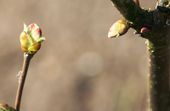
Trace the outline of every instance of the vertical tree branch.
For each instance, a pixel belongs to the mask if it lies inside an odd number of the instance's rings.
[[[19,83],[16,96],[15,103],[15,107],[16,111],[20,111],[21,100],[24,86],[27,74],[28,69],[31,59],[31,58],[34,56],[26,53],[24,53],[24,59],[23,63],[22,70],[19,76]]]
[[[151,111],[170,111],[170,16],[169,18],[170,10],[170,0],[159,0],[157,9],[156,9],[152,11],[145,11],[136,6],[132,0],[111,0],[122,15],[134,25],[138,27],[132,27],[136,30],[139,30],[144,27],[144,28],[148,30],[149,32],[144,33],[140,33],[142,37],[143,37],[149,40],[148,51],[149,49],[150,63],[150,72],[149,76],[150,94],[150,103]]]
[[[170,111],[170,76],[170,69],[169,71],[170,65],[170,53],[169,55],[170,50],[169,43],[166,42],[168,41],[164,41],[160,44],[159,44],[152,42],[148,43],[150,44],[149,52],[150,56],[150,72],[149,76],[150,88],[150,106],[152,110],[153,111]]]

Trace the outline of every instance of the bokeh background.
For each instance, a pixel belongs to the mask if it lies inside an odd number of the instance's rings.
[[[145,46],[145,40],[134,34],[132,29],[125,35],[118,39],[107,39],[107,33],[111,25],[122,16],[118,12],[113,6],[109,0],[39,0],[0,0],[0,80],[0,102],[7,103],[11,105],[14,105],[17,84],[17,80],[16,76],[22,66],[23,54],[20,49],[19,39],[19,35],[23,28],[23,23],[29,24],[34,22],[40,25],[47,40],[43,44],[41,50],[36,54],[31,63],[25,86],[22,104],[21,111],[144,111],[148,108],[147,101],[147,88],[148,64],[147,50]],[[156,0],[141,0],[142,7],[149,8],[154,8]]]

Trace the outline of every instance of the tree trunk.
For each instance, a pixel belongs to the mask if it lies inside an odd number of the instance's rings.
[[[148,48],[150,59],[150,70],[149,79],[150,97],[150,106],[152,110],[150,111],[170,111],[170,48],[169,37],[168,30],[166,34],[165,31],[161,32],[158,29],[158,34],[156,35],[160,36],[159,39],[150,40],[148,44]]]
[[[158,1],[158,5],[155,10],[151,10],[153,11],[143,9],[137,4],[132,0],[111,0],[115,6],[129,23],[130,25],[131,23],[131,27],[137,31],[137,33],[141,35],[141,37],[146,38],[148,41],[148,48],[150,59],[150,70],[149,77],[150,103],[150,110],[153,111],[170,111],[170,0],[160,0]]]

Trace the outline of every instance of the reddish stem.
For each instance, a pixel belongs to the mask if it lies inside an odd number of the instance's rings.
[[[22,68],[21,72],[19,76],[19,82],[17,91],[16,96],[15,103],[15,107],[16,111],[20,111],[21,100],[24,86],[27,74],[27,73],[31,59],[31,58],[34,56],[30,54],[24,53],[24,59]]]

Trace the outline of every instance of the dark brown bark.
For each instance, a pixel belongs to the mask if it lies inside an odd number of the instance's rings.
[[[153,45],[149,48],[150,64],[150,72],[149,76],[150,96],[150,106],[152,110],[153,111],[170,111],[170,83],[169,85],[170,79],[170,72],[169,68],[170,64],[170,56],[169,51],[170,53],[169,44],[168,42],[167,44],[165,40],[161,45],[150,41],[150,43],[148,44]]]
[[[111,0],[115,5],[116,7],[124,17],[126,19],[132,24],[132,28],[139,32],[141,28],[146,27],[144,28],[150,31],[146,33],[140,33],[142,38],[143,37],[147,39],[148,39],[148,48],[150,64],[149,82],[150,98],[150,105],[151,111],[170,111],[170,9],[168,4],[170,4],[170,0],[161,0],[159,1],[159,5],[155,10],[151,11],[144,10],[139,7],[138,5],[133,2],[133,0]]]

